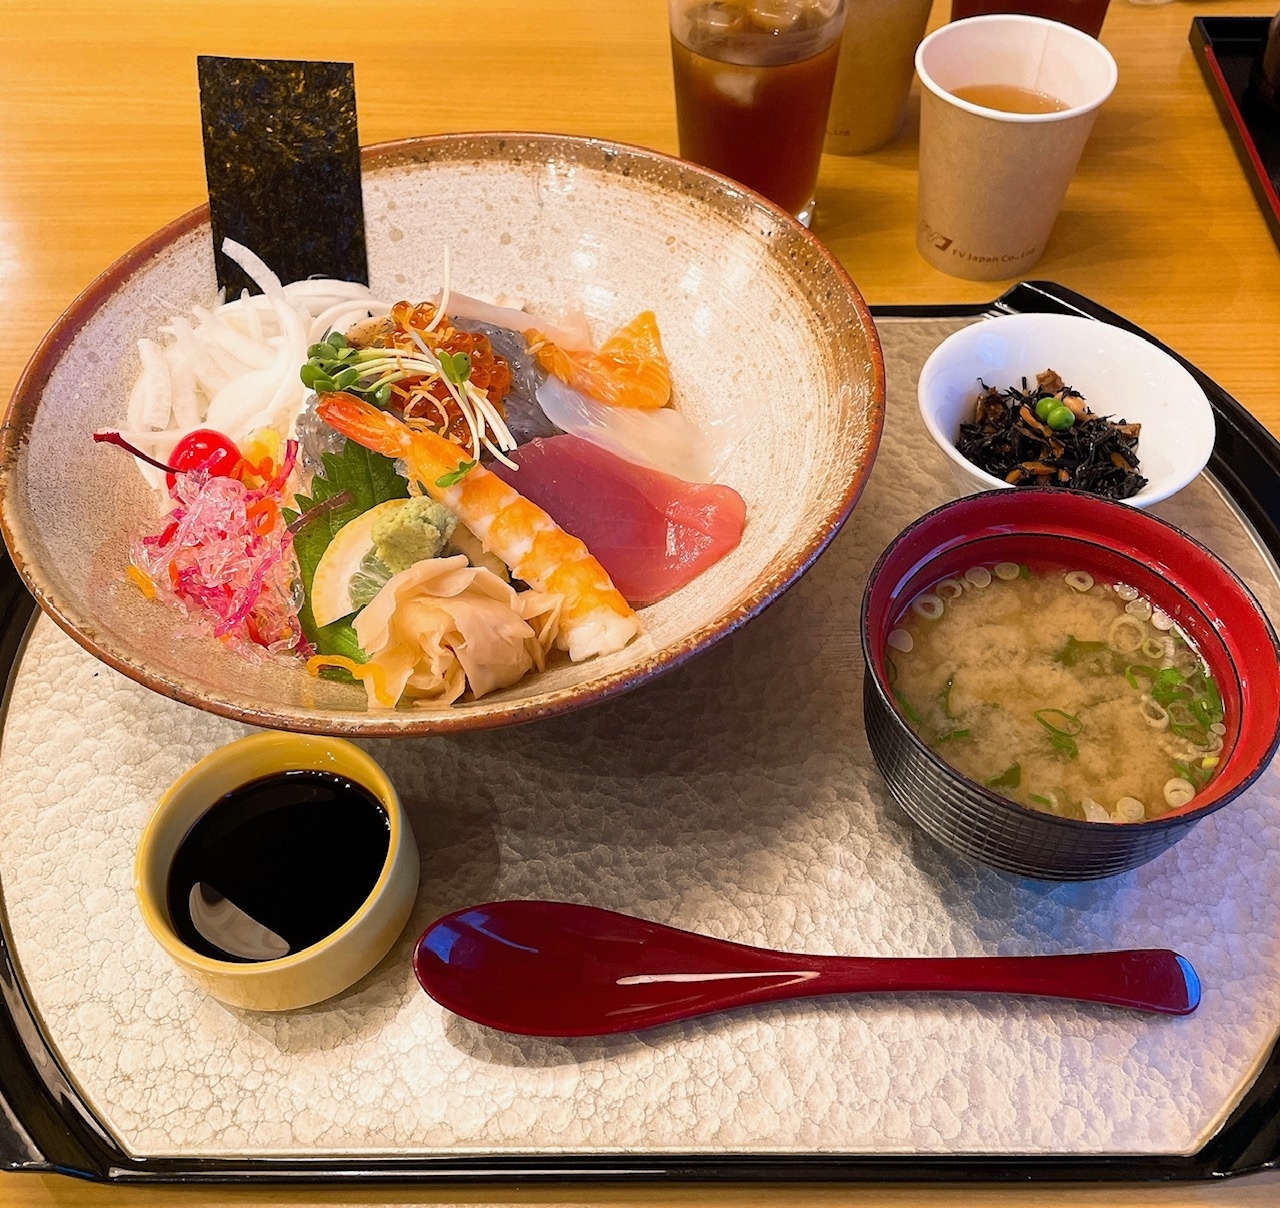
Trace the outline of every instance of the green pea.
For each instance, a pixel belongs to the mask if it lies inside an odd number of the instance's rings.
[[[1064,431],[1071,428],[1075,421],[1075,416],[1069,408],[1063,405],[1058,405],[1051,410],[1045,420],[1048,426],[1055,431]]]
[[[1038,401],[1035,408],[1038,418],[1043,421],[1046,421],[1051,412],[1056,408],[1061,406],[1060,400],[1052,396],[1046,396]]]

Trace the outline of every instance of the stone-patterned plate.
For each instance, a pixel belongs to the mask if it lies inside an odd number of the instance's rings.
[[[438,288],[445,245],[451,250],[453,287],[467,293],[520,295],[536,310],[582,305],[599,338],[642,308],[656,310],[671,363],[678,406],[703,423],[742,409],[752,422],[722,480],[745,496],[749,521],[740,547],[685,588],[642,611],[643,637],[612,656],[577,665],[559,664],[500,693],[452,707],[369,712],[361,688],[313,679],[299,666],[252,665],[210,638],[183,636],[176,614],[144,597],[124,579],[129,531],[156,518],[156,501],[120,452],[90,443],[94,429],[120,424],[138,364],[136,341],[176,314],[213,298],[215,283],[207,209],[194,210],[134,249],[95,281],[48,334],[17,384],[0,442],[0,519],[13,560],[46,612],[92,654],[159,693],[219,714],[268,727],[333,734],[421,734],[497,726],[545,717],[616,695],[672,668],[757,615],[804,572],[847,519],[866,481],[883,425],[884,371],[880,345],[869,313],[853,282],[820,242],[774,206],[712,173],[648,150],[562,136],[467,133],[376,146],[365,153],[363,184],[371,285],[377,295],[422,300]]]

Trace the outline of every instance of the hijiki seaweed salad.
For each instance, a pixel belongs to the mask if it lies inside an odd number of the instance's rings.
[[[327,279],[283,284],[253,252],[229,240],[223,246],[262,292],[194,308],[138,343],[141,365],[121,428],[95,432],[94,439],[127,448],[159,500],[157,521],[132,534],[127,578],[142,592],[185,617],[184,635],[214,637],[249,659],[304,660],[312,674],[359,680],[372,708],[449,704],[511,685],[561,650],[575,662],[621,650],[642,631],[636,608],[675,591],[738,545],[746,520],[745,502],[731,487],[715,482],[737,438],[714,439],[672,406],[670,373],[655,315],[645,310],[596,347],[580,313],[554,319],[527,312],[518,300],[483,301],[452,291],[447,251],[441,289],[432,300],[386,302],[361,285]]]
[[[1138,443],[1141,425],[1094,414],[1079,391],[1067,385],[1055,371],[1048,369],[1038,374],[1033,389],[1023,377],[1020,389],[1014,385],[1003,391],[981,382],[972,422],[961,423],[956,449],[978,468],[1014,486],[1068,486],[1114,500],[1128,499],[1142,490],[1148,480],[1139,473]]]

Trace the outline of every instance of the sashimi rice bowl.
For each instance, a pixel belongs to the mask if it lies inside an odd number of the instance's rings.
[[[317,278],[281,283],[265,254],[228,239],[221,248],[257,287],[232,298],[216,290],[206,214],[187,215],[114,265],[66,314],[30,363],[10,406],[3,453],[3,526],[14,560],[50,616],[107,663],[170,697],[255,724],[328,733],[426,733],[528,721],[611,696],[668,669],[753,616],[804,572],[851,511],[873,459],[882,420],[883,370],[874,329],[854,286],[821,245],[788,218],[699,170],[648,152],[554,137],[448,136],[377,148],[365,157],[365,202],[371,284]]]

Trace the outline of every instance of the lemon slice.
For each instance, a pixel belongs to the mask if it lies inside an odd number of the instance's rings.
[[[375,506],[344,525],[333,538],[317,564],[311,587],[310,602],[316,625],[322,627],[357,611],[350,595],[351,581],[360,570],[364,557],[374,549],[372,531],[380,519],[407,505],[408,499],[396,499]]]

